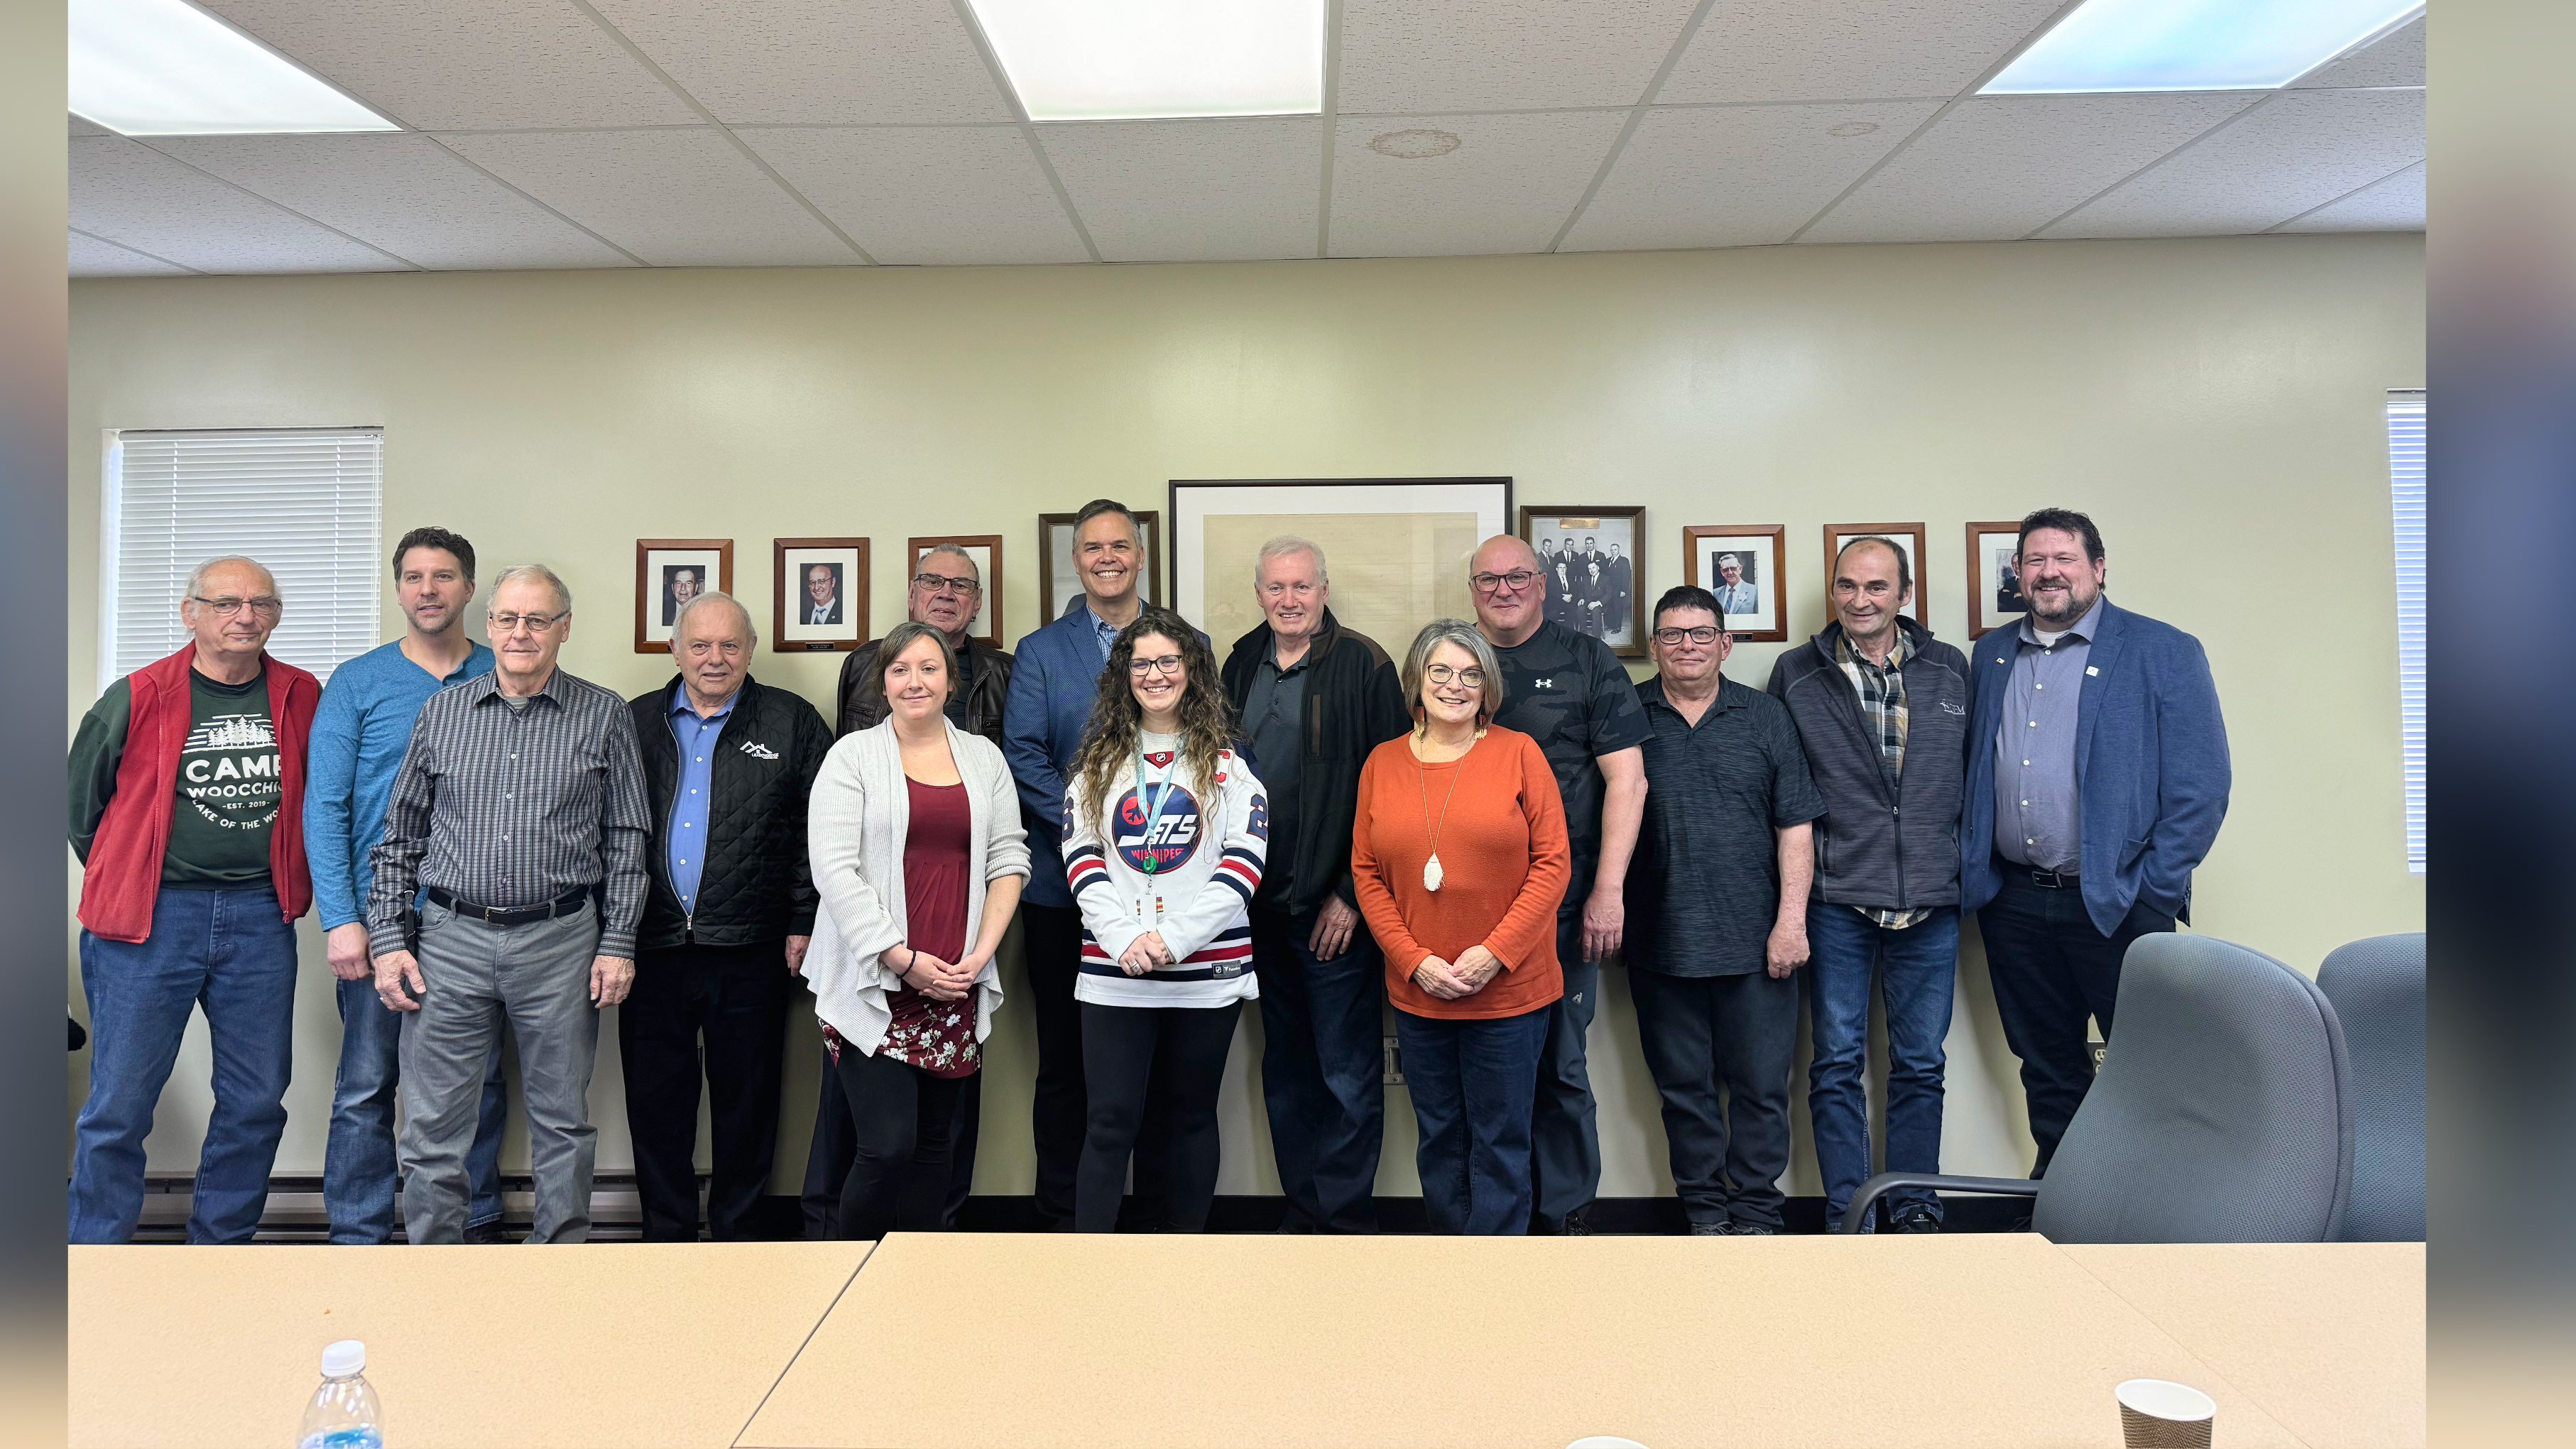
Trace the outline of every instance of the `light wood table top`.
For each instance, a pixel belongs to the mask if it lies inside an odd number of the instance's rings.
[[[1903,1443],[1910,1449],[2119,1446],[2113,1384],[2142,1375],[2190,1382],[2215,1397],[2228,1449],[2297,1444],[2277,1421],[2064,1252],[2037,1236],[1496,1239],[996,1235],[890,1236],[817,1331],[741,1436],[742,1449],[1528,1449],[1560,1449],[1583,1435],[1623,1435],[1656,1449],[1725,1449]]]
[[[368,1343],[368,1376],[384,1401],[388,1442],[403,1449],[490,1449],[507,1444],[628,1448],[730,1445],[868,1254],[866,1243],[603,1244],[574,1247],[75,1247],[69,1250],[68,1391],[72,1445],[117,1449],[274,1449],[291,1444],[327,1342],[355,1337]]]
[[[2067,1245],[2061,1249],[2308,1444],[2337,1449],[2411,1449],[2426,1442],[2425,1244],[2216,1245]]]

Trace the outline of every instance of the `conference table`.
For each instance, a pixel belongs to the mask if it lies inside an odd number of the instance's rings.
[[[2131,1376],[2177,1379],[2218,1401],[2220,1446],[2406,1446],[2424,1443],[2423,1245],[2063,1246],[2026,1234],[1875,1237],[1487,1239],[896,1234],[879,1244],[597,1245],[573,1250],[88,1247],[71,1251],[70,1395],[73,1445],[276,1446],[287,1442],[324,1342],[366,1338],[394,1449],[512,1443],[772,1449],[1560,1449],[1584,1435],[1619,1435],[1655,1449],[1759,1449],[1763,1446],[2118,1446],[2112,1385]]]

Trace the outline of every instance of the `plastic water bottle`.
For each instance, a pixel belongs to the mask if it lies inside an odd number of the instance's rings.
[[[321,1369],[323,1380],[304,1411],[297,1449],[383,1449],[382,1412],[377,1395],[363,1374],[367,1354],[362,1340],[343,1340],[331,1344],[322,1352]]]

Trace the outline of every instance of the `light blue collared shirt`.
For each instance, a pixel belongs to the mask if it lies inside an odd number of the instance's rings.
[[[1084,606],[1096,635],[1105,665],[1117,637],[1122,631],[1121,627],[1111,623],[1089,607],[1087,600]]]
[[[675,691],[670,720],[679,748],[679,773],[669,824],[666,858],[671,883],[684,914],[693,914],[704,867],[711,786],[711,762],[720,736],[739,697],[739,691],[711,715],[701,717],[691,705],[686,687]]]

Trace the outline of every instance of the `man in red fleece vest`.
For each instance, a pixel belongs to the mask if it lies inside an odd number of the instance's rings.
[[[320,689],[314,675],[268,656],[264,647],[284,607],[273,574],[251,559],[235,556],[209,560],[193,574],[179,610],[194,639],[175,654],[113,683],[80,724],[70,753],[70,844],[83,863],[80,957],[93,1041],[90,1088],[78,1119],[69,1204],[71,1242],[126,1242],[138,1223],[144,1187],[144,1143],[193,1007],[203,1006],[211,1033],[214,1104],[194,1182],[190,1242],[249,1242],[264,1211],[268,1179],[286,1118],[296,961],[293,921],[307,910],[311,894],[301,834],[305,748]]]

